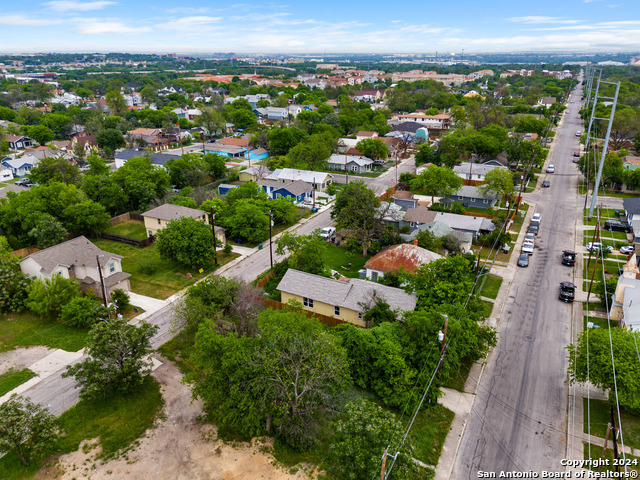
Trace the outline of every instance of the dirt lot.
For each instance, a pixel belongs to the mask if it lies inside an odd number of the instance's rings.
[[[272,464],[273,458],[260,450],[265,445],[257,441],[254,445],[244,444],[233,446],[217,440],[215,426],[201,424],[196,420],[202,411],[202,403],[196,402],[192,403],[188,387],[180,383],[182,375],[174,365],[163,359],[165,363],[152,374],[160,382],[165,403],[163,412],[167,419],[159,420],[156,428],[148,431],[146,436],[135,449],[127,453],[125,457],[103,463],[94,460],[96,449],[84,454],[82,447],[77,451],[60,457],[58,465],[41,470],[35,478],[39,480],[106,480],[132,479],[137,480],[252,480],[256,479],[275,480],[303,479],[308,478],[302,471],[291,474]]]
[[[4,373],[12,368],[18,370],[29,367],[29,366],[45,357],[56,350],[43,346],[35,346],[37,347],[19,348],[5,352],[0,354],[0,374]]]

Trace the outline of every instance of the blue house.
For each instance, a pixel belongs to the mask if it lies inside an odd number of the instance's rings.
[[[228,184],[220,184],[218,187],[218,194],[222,195],[226,195],[230,190],[240,187],[238,185]]]
[[[313,196],[313,187],[309,184],[300,180],[285,184],[269,180],[261,180],[257,183],[269,197],[271,199],[275,199],[283,197],[289,198],[296,203],[300,203]]]
[[[263,148],[259,148],[252,150],[248,150],[246,153],[245,158],[247,158],[250,160],[261,160],[269,157],[269,154],[267,150]]]
[[[232,145],[224,145],[217,142],[210,142],[205,145],[205,153],[212,153],[233,158],[245,158],[247,149],[243,147]]]

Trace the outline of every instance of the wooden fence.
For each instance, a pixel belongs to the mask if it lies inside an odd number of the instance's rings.
[[[269,272],[263,277],[257,281],[256,286],[259,288],[263,288],[268,282],[271,278],[275,272],[272,270]]]
[[[26,247],[21,249],[14,251],[11,253],[12,257],[25,257],[29,255],[37,252],[41,250],[35,247]]]
[[[352,324],[349,322],[345,321],[329,316],[305,310],[301,310],[301,313],[310,318],[314,318],[323,323],[327,325],[333,326],[337,326],[343,324]],[[278,310],[282,310],[289,305],[287,304],[262,297],[258,300],[266,307]]]
[[[126,244],[142,248],[146,247],[154,243],[156,237],[148,237],[143,240],[139,240],[124,236],[106,233],[103,233],[98,236],[104,239]]]
[[[128,212],[115,217],[113,217],[109,220],[110,226],[112,226],[130,220],[144,221],[144,217],[140,214]]]

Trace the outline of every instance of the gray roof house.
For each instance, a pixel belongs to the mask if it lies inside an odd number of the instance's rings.
[[[460,241],[460,246],[465,253],[470,250],[473,240],[473,235],[469,232],[454,230],[446,224],[440,221],[434,221],[430,223],[421,225],[409,234],[402,234],[400,235],[403,240],[410,242],[414,240],[419,233],[426,230],[431,232],[437,237],[442,237],[448,235],[452,235]]]
[[[7,169],[11,170],[14,177],[21,177],[27,175],[31,169],[39,164],[40,160],[34,156],[28,155],[24,155],[18,158],[12,158],[6,157],[1,161],[1,165]]]
[[[429,210],[428,208],[422,205],[417,205],[416,207],[407,209],[401,223],[400,227],[408,226],[411,232],[422,225],[434,222],[437,212]]]
[[[457,175],[466,180],[471,180],[476,181],[483,182],[486,174],[490,171],[496,168],[506,168],[494,165],[480,164],[468,162],[463,162],[459,165],[453,167],[453,170]]]
[[[354,173],[364,173],[371,170],[374,161],[368,158],[369,157],[332,154],[330,158],[327,161],[328,169],[347,171]]]
[[[640,198],[624,198],[623,201],[623,208],[625,209],[626,217],[627,222],[631,225],[634,233],[634,243],[637,249],[640,245]]]
[[[492,232],[496,227],[490,219],[483,217],[478,217],[467,215],[461,215],[444,212],[434,212],[436,213],[434,221],[440,221],[454,230],[470,233],[475,238],[481,235]]]
[[[325,191],[326,187],[332,182],[332,175],[326,172],[322,172],[289,168],[275,169],[271,174],[268,175],[263,179],[276,181],[284,183],[290,183],[299,180],[301,180],[312,185],[316,190]]]
[[[157,167],[165,167],[165,164],[170,160],[180,158],[180,155],[175,155],[163,153],[151,153],[143,149],[135,148],[131,149],[125,149],[115,154],[114,158],[115,160],[115,168],[117,169],[123,166],[129,159],[147,156],[150,158],[151,164]]]
[[[306,310],[337,318],[347,322],[366,327],[363,317],[364,306],[372,304],[375,297],[384,299],[394,311],[410,311],[416,308],[416,295],[407,293],[402,289],[377,284],[367,280],[357,279],[336,280],[295,270],[289,268],[276,289],[282,293],[282,302],[285,303],[292,299],[301,303]]]
[[[449,204],[457,201],[466,207],[484,208],[493,207],[497,202],[497,197],[492,194],[482,194],[477,187],[464,185],[455,194],[445,197],[440,200],[442,203]]]
[[[58,274],[66,278],[77,278],[84,290],[92,289],[100,298],[104,298],[102,285],[98,271],[98,261],[108,299],[112,291],[117,288],[129,291],[130,287],[129,280],[130,274],[123,272],[121,265],[122,256],[103,251],[83,236],[68,241],[31,254],[19,261],[22,272],[31,277],[46,279]]]

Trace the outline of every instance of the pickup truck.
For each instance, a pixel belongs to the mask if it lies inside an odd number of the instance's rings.
[[[335,234],[336,230],[334,227],[325,227],[320,231],[319,235],[324,238],[329,238]]]
[[[559,299],[565,302],[570,303],[574,301],[575,293],[575,285],[569,282],[560,282]]]
[[[569,250],[565,250],[562,254],[562,264],[564,265],[571,266],[575,266],[576,254],[574,251]]]

